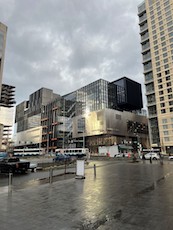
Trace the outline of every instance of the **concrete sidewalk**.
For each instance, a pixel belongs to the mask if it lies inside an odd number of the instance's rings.
[[[1,225],[0,230],[18,230],[20,229],[29,230],[33,229],[38,230],[45,230],[49,229],[53,230],[88,229],[97,229],[101,230],[108,229],[131,229],[135,230],[142,229],[172,230],[173,222],[173,198],[172,194],[173,190],[173,164],[168,164],[160,165],[159,163],[149,164],[122,162],[111,162],[111,164],[101,164],[97,169],[96,178],[94,175],[93,168],[88,168],[85,172],[86,179],[77,179],[73,178],[62,181],[58,181],[51,184],[45,184],[29,188],[16,190],[9,194],[6,192],[0,194]]]

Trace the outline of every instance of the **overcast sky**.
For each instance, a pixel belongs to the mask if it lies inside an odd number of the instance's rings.
[[[17,104],[29,98],[29,95],[42,87],[50,88],[56,93],[63,95],[78,89],[98,79],[102,78],[109,81],[115,80],[124,76],[135,80],[143,85],[144,84],[140,41],[137,11],[137,6],[143,1],[139,0],[36,0],[0,0],[0,21],[8,26],[3,83],[16,86],[16,98]]]

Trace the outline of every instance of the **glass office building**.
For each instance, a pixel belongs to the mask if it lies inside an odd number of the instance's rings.
[[[64,98],[70,100],[80,102],[82,103],[83,110],[83,114],[90,112],[101,110],[107,108],[119,110],[124,110],[129,111],[140,110],[143,106],[142,102],[142,98],[141,85],[138,83],[132,80],[125,77],[124,77],[119,80],[118,80],[111,82],[105,81],[107,80],[100,79],[77,90],[71,93],[64,96]],[[135,97],[133,96],[132,92],[135,92]],[[124,82],[121,85],[120,82]]]
[[[70,100],[80,102],[82,103],[82,107],[83,113],[94,111],[100,110],[108,107],[108,86],[109,82],[105,80],[101,79],[98,80],[79,89],[74,92],[71,93],[64,96],[64,97],[66,100]]]

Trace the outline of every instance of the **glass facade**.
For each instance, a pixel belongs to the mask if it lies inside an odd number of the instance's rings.
[[[92,83],[81,88],[76,91],[64,96],[64,98],[70,100],[74,101],[81,102],[82,108],[82,113],[85,114],[89,112],[101,110],[107,108],[121,110],[134,110],[141,109],[143,105],[142,104],[142,99],[141,86],[140,84],[129,79],[125,77],[122,78],[113,82],[109,82],[105,80],[101,79],[98,80]],[[134,92],[135,90],[135,97],[132,96],[132,92]]]
[[[108,108],[108,86],[109,82],[102,79],[100,79],[88,85],[83,87],[72,93],[64,96],[65,99],[81,102],[82,106],[82,113],[84,114],[89,111],[89,112],[94,111],[100,110],[106,108]]]

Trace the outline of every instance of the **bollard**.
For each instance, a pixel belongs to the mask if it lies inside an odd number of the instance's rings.
[[[96,178],[96,165],[94,163],[94,175]]]
[[[150,156],[150,164],[152,164],[152,158]]]
[[[67,164],[66,158],[65,161],[64,168],[65,166],[64,170],[64,174],[66,174]]]
[[[11,193],[12,191],[12,180],[13,174],[11,173],[9,173],[8,187],[8,192]]]
[[[53,168],[51,167],[49,171],[49,183],[52,184],[53,180]]]
[[[160,157],[160,165],[163,165],[163,159],[164,158]]]

